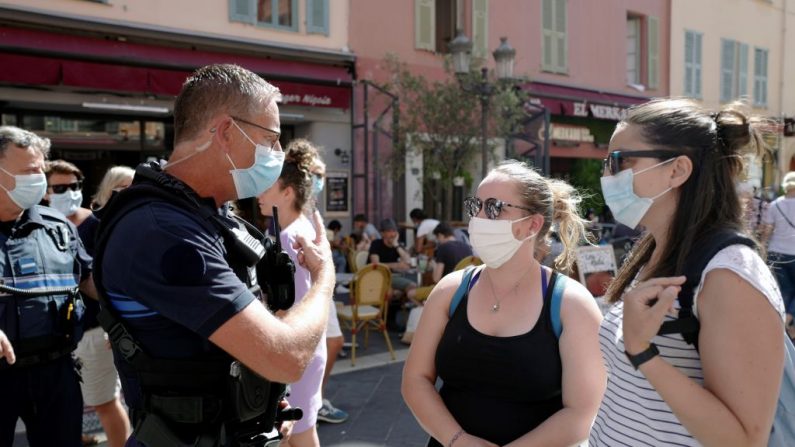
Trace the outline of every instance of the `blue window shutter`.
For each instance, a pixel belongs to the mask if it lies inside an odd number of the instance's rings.
[[[694,88],[694,95],[697,99],[702,97],[701,81],[702,63],[702,33],[695,33],[694,48]]]
[[[687,30],[685,33],[684,58],[684,87],[683,91],[686,96],[695,96],[694,81],[693,79],[694,75],[694,48],[695,34]]]
[[[256,0],[229,0],[230,14],[230,21],[254,24],[256,23]]]
[[[312,33],[328,35],[329,33],[329,0],[307,0],[306,15],[306,29],[307,33]]]
[[[739,48],[739,67],[738,84],[737,95],[740,97],[747,96],[748,92],[748,45],[740,43],[738,46]]]
[[[735,55],[735,41],[727,39],[721,39],[721,66],[720,89],[720,102],[728,102],[732,100],[734,96],[734,77]]]

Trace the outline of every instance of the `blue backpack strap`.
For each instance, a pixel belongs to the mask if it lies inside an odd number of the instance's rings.
[[[460,284],[452,298],[450,305],[449,317],[451,317],[460,303],[463,297],[469,290],[469,286],[475,271],[478,268],[475,266],[470,266],[465,268],[461,284]]]
[[[557,338],[560,338],[563,329],[560,314],[561,305],[563,298],[563,294],[566,284],[567,279],[565,275],[553,271],[553,289],[550,306],[550,313],[553,330]]]

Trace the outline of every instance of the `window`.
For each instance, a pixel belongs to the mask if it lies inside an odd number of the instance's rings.
[[[297,4],[297,0],[230,0],[230,21],[236,21],[284,29],[298,30]]]
[[[748,77],[748,45],[729,39],[721,39],[721,68],[720,91],[720,102],[728,102],[740,97],[747,95]]]
[[[768,56],[768,50],[759,48],[755,48],[754,55],[754,88],[753,105],[759,107],[767,107],[767,78]]]
[[[660,40],[659,31],[659,19],[652,16],[644,16],[629,14],[626,20],[626,81],[628,85],[638,88],[644,88],[655,89],[659,87],[659,44]]]
[[[684,67],[685,71],[684,90],[684,94],[689,97],[698,98],[702,98],[701,87],[702,59],[702,33],[691,31],[685,31],[685,58]]]
[[[566,74],[568,70],[567,67],[567,23],[566,10],[567,4],[566,0],[542,0],[542,51],[543,55],[542,60],[542,69],[549,72]]]
[[[456,28],[458,22],[457,5],[457,0],[415,0],[415,48],[442,53],[448,53],[448,43],[455,38]]]
[[[627,23],[626,46],[626,82],[631,85],[642,85],[641,69],[641,17],[627,17]]]

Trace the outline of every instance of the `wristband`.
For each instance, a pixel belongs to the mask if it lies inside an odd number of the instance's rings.
[[[650,343],[649,347],[643,351],[635,355],[630,354],[625,349],[625,354],[632,365],[636,370],[643,364],[648,361],[655,357],[660,353],[657,347],[654,343]]]
[[[452,447],[455,441],[457,441],[458,438],[464,434],[464,430],[462,429],[459,430],[459,431],[455,433],[447,445],[447,447]]]

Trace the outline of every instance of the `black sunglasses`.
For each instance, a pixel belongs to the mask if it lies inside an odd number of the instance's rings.
[[[647,158],[668,159],[683,155],[682,153],[668,150],[617,150],[609,153],[607,158],[603,159],[603,172],[609,172],[610,175],[614,175],[620,172],[623,161],[628,158]]]
[[[268,148],[271,152],[275,147],[279,140],[281,135],[280,133],[260,125],[237,117],[233,116],[232,117],[234,120],[266,131],[273,135],[273,140],[269,141],[270,147]]]
[[[509,207],[521,209],[532,213],[531,209],[524,207],[510,204],[494,198],[487,198],[486,200],[482,200],[476,197],[469,197],[464,200],[464,205],[467,215],[471,218],[475,217],[485,205],[485,213],[488,218],[492,220],[497,219],[504,207]]]
[[[70,183],[68,184],[50,185],[50,187],[55,194],[60,194],[64,193],[69,189],[73,191],[78,191],[82,190],[82,180],[77,182]]]

